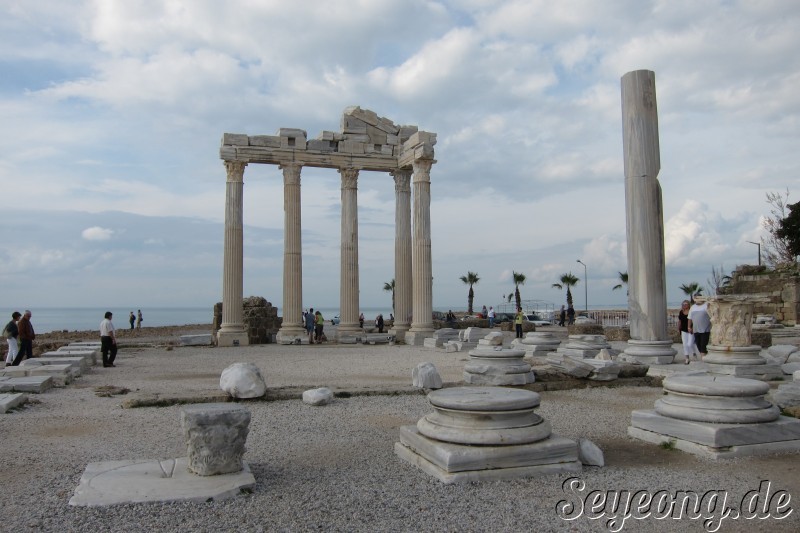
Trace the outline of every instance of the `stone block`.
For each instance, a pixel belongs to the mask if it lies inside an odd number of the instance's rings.
[[[405,143],[410,137],[412,135],[418,131],[418,127],[413,125],[404,125],[399,127],[398,131],[399,141],[401,145]]]
[[[343,140],[338,143],[338,152],[342,153],[361,154],[365,154],[365,147],[364,143],[347,140]]]
[[[578,455],[580,460],[583,465],[592,466],[597,466],[601,467],[604,466],[604,455],[601,449],[591,441],[584,438],[578,439]]]
[[[50,389],[55,385],[51,376],[24,376],[18,377],[8,378],[0,382],[0,392],[19,392],[42,393]]]
[[[211,332],[207,334],[185,335],[180,335],[180,341],[182,346],[195,346],[212,345],[212,337]]]
[[[438,389],[442,388],[443,384],[441,377],[433,364],[429,362],[425,362],[417,365],[412,371],[412,386],[420,388],[434,389]]]
[[[335,137],[335,136],[334,132],[330,131],[322,131],[315,139],[315,140],[326,141],[334,141]]]
[[[274,148],[281,148],[281,141],[280,136],[259,135],[255,136],[249,136],[249,145],[252,146]]]
[[[6,413],[10,410],[20,406],[27,402],[27,395],[20,393],[0,393],[0,413]]]
[[[781,365],[781,369],[784,374],[793,375],[800,370],[800,362],[790,362],[785,364]]]
[[[22,362],[21,366],[29,367],[47,365],[61,365],[65,364],[70,365],[74,376],[77,377],[88,371],[90,364],[85,357],[74,357],[71,355],[67,357],[63,356],[55,356],[51,357],[44,353],[43,356],[38,358],[28,359]]]
[[[21,365],[19,366],[8,366],[1,370],[0,371],[0,376],[4,376],[9,378],[16,377],[23,377],[28,375],[28,371],[30,367]]]
[[[181,425],[188,452],[188,469],[201,476],[207,476],[239,472],[243,469],[242,458],[249,429],[250,412],[243,406],[228,403],[212,403],[208,404],[197,404],[181,407]]]
[[[73,380],[72,366],[68,365],[44,365],[31,368],[28,372],[28,376],[50,376],[53,380],[53,386],[59,387],[63,387],[71,383]]]
[[[383,155],[387,156],[391,156],[395,155],[394,149],[391,145],[385,144],[386,145],[381,145],[381,147],[380,154]]]
[[[297,138],[302,137],[304,141],[308,138],[306,130],[301,129],[297,128],[279,128],[277,133],[279,137],[293,138]]]
[[[387,134],[387,138],[386,143],[387,145],[396,146],[400,145],[400,140],[398,135],[391,134]]]
[[[220,380],[220,388],[235,398],[257,398],[265,395],[267,387],[258,367],[254,364],[250,363],[235,363],[223,370]]]
[[[332,401],[334,396],[332,391],[328,388],[322,387],[320,388],[307,390],[303,392],[302,399],[304,403],[314,406],[326,405]]]
[[[309,140],[307,143],[307,150],[311,150],[325,152],[334,152],[337,147],[337,143],[333,141],[325,140]]]
[[[249,140],[248,135],[242,134],[224,133],[222,139],[222,145],[245,146],[249,146]]]

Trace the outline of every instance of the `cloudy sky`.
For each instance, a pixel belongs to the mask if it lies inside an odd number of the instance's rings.
[[[321,130],[337,130],[343,108],[358,104],[394,121],[437,133],[436,164],[431,171],[434,307],[465,308],[467,288],[458,277],[477,271],[476,304],[496,305],[512,288],[511,271],[524,272],[523,298],[562,303],[564,294],[550,286],[568,271],[582,279],[575,289],[576,307],[584,307],[584,262],[588,267],[588,304],[625,304],[625,292],[610,290],[627,269],[619,80],[627,72],[644,68],[655,71],[660,131],[668,301],[681,301],[681,283],[707,283],[713,265],[729,271],[739,264],[756,262],[761,217],[770,212],[764,194],[790,190],[790,202],[798,201],[800,166],[800,3],[780,0],[559,0],[339,0],[335,1],[209,0],[0,0],[0,307],[103,306],[210,306],[221,299],[225,171],[218,152],[222,133],[273,134],[281,127],[303,128],[313,139]],[[302,175],[304,306],[339,307],[340,181],[336,171],[307,168]],[[279,306],[282,300],[283,201],[281,172],[274,166],[248,165],[245,174],[245,295],[261,295]],[[359,180],[361,306],[389,306],[383,283],[393,278],[394,184],[387,174],[363,172]]]

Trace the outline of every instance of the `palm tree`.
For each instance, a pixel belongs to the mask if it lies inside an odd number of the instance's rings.
[[[394,315],[395,309],[395,280],[394,278],[389,282],[385,282],[383,289],[384,291],[391,292],[392,296],[392,312]]]
[[[627,271],[625,272],[618,272],[621,283],[616,285],[612,288],[612,290],[616,290],[620,289],[624,286],[628,286],[628,273]],[[626,293],[629,294],[629,290],[626,290]]]
[[[702,294],[703,289],[697,282],[693,282],[688,284],[684,284],[679,287],[680,290],[689,297],[691,304],[694,304],[694,300],[693,296]]]
[[[571,292],[570,287],[575,286],[580,280],[570,272],[561,275],[559,279],[561,283],[554,283],[552,287],[560,289],[567,288],[566,299],[568,307],[572,306],[573,301]]]
[[[468,307],[467,314],[472,316],[473,312],[473,308],[474,294],[473,285],[478,283],[479,279],[480,279],[477,273],[472,272],[468,271],[467,275],[463,276],[459,278],[462,282],[469,285],[468,300]]]
[[[517,309],[521,309],[521,297],[519,289],[519,285],[524,285],[526,277],[523,273],[519,273],[515,271],[512,271],[512,277],[515,284],[515,291],[514,295]]]

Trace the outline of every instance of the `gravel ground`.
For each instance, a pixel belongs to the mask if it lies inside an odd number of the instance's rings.
[[[412,368],[421,361],[433,361],[446,381],[459,381],[466,355],[410,347],[321,345],[304,347],[270,345],[227,349],[202,348],[128,347],[119,352],[117,369],[96,368],[68,387],[36,396],[28,407],[0,416],[0,445],[4,451],[0,480],[6,496],[0,505],[0,531],[480,531],[608,531],[607,518],[563,521],[556,512],[559,500],[576,504],[591,491],[712,491],[725,491],[728,507],[738,508],[741,498],[763,480],[772,481],[772,491],[788,490],[793,510],[800,494],[797,454],[714,462],[627,438],[626,431],[632,409],[651,408],[661,389],[637,387],[588,389],[542,393],[541,415],[550,421],[556,434],[571,438],[588,437],[604,450],[607,467],[586,467],[577,477],[586,484],[582,492],[562,490],[567,475],[552,475],[531,479],[446,486],[397,458],[392,451],[401,425],[412,424],[431,410],[423,394],[340,397],[325,407],[310,407],[297,400],[246,403],[253,414],[245,456],[258,482],[253,493],[228,501],[197,504],[136,504],[97,508],[73,508],[67,504],[87,463],[123,459],[165,459],[186,455],[179,424],[180,407],[122,409],[122,397],[96,397],[93,388],[103,385],[124,386],[141,395],[159,392],[193,393],[217,390],[220,371],[233,362],[250,361],[260,366],[270,387],[314,387],[407,389]],[[794,510],[786,519],[723,519],[720,531],[800,531],[800,511]],[[628,531],[713,531],[716,521],[704,528],[703,520],[628,519],[623,526]]]

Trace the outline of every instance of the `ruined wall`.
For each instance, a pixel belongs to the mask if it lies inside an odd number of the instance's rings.
[[[277,316],[277,308],[273,307],[272,304],[262,297],[251,296],[243,300],[243,318],[244,324],[248,332],[248,341],[250,345],[271,343],[272,336],[277,333],[280,328],[282,320]],[[213,331],[215,336],[220,327],[222,319],[222,303],[218,302],[214,307]]]
[[[755,304],[754,315],[762,314],[775,316],[778,321],[787,326],[793,326],[797,324],[800,316],[800,275],[796,268],[770,271],[763,266],[758,267],[745,265],[737,268],[732,274],[732,279],[729,285],[720,290],[720,294],[737,295],[756,295],[767,298],[768,302],[759,302]]]

